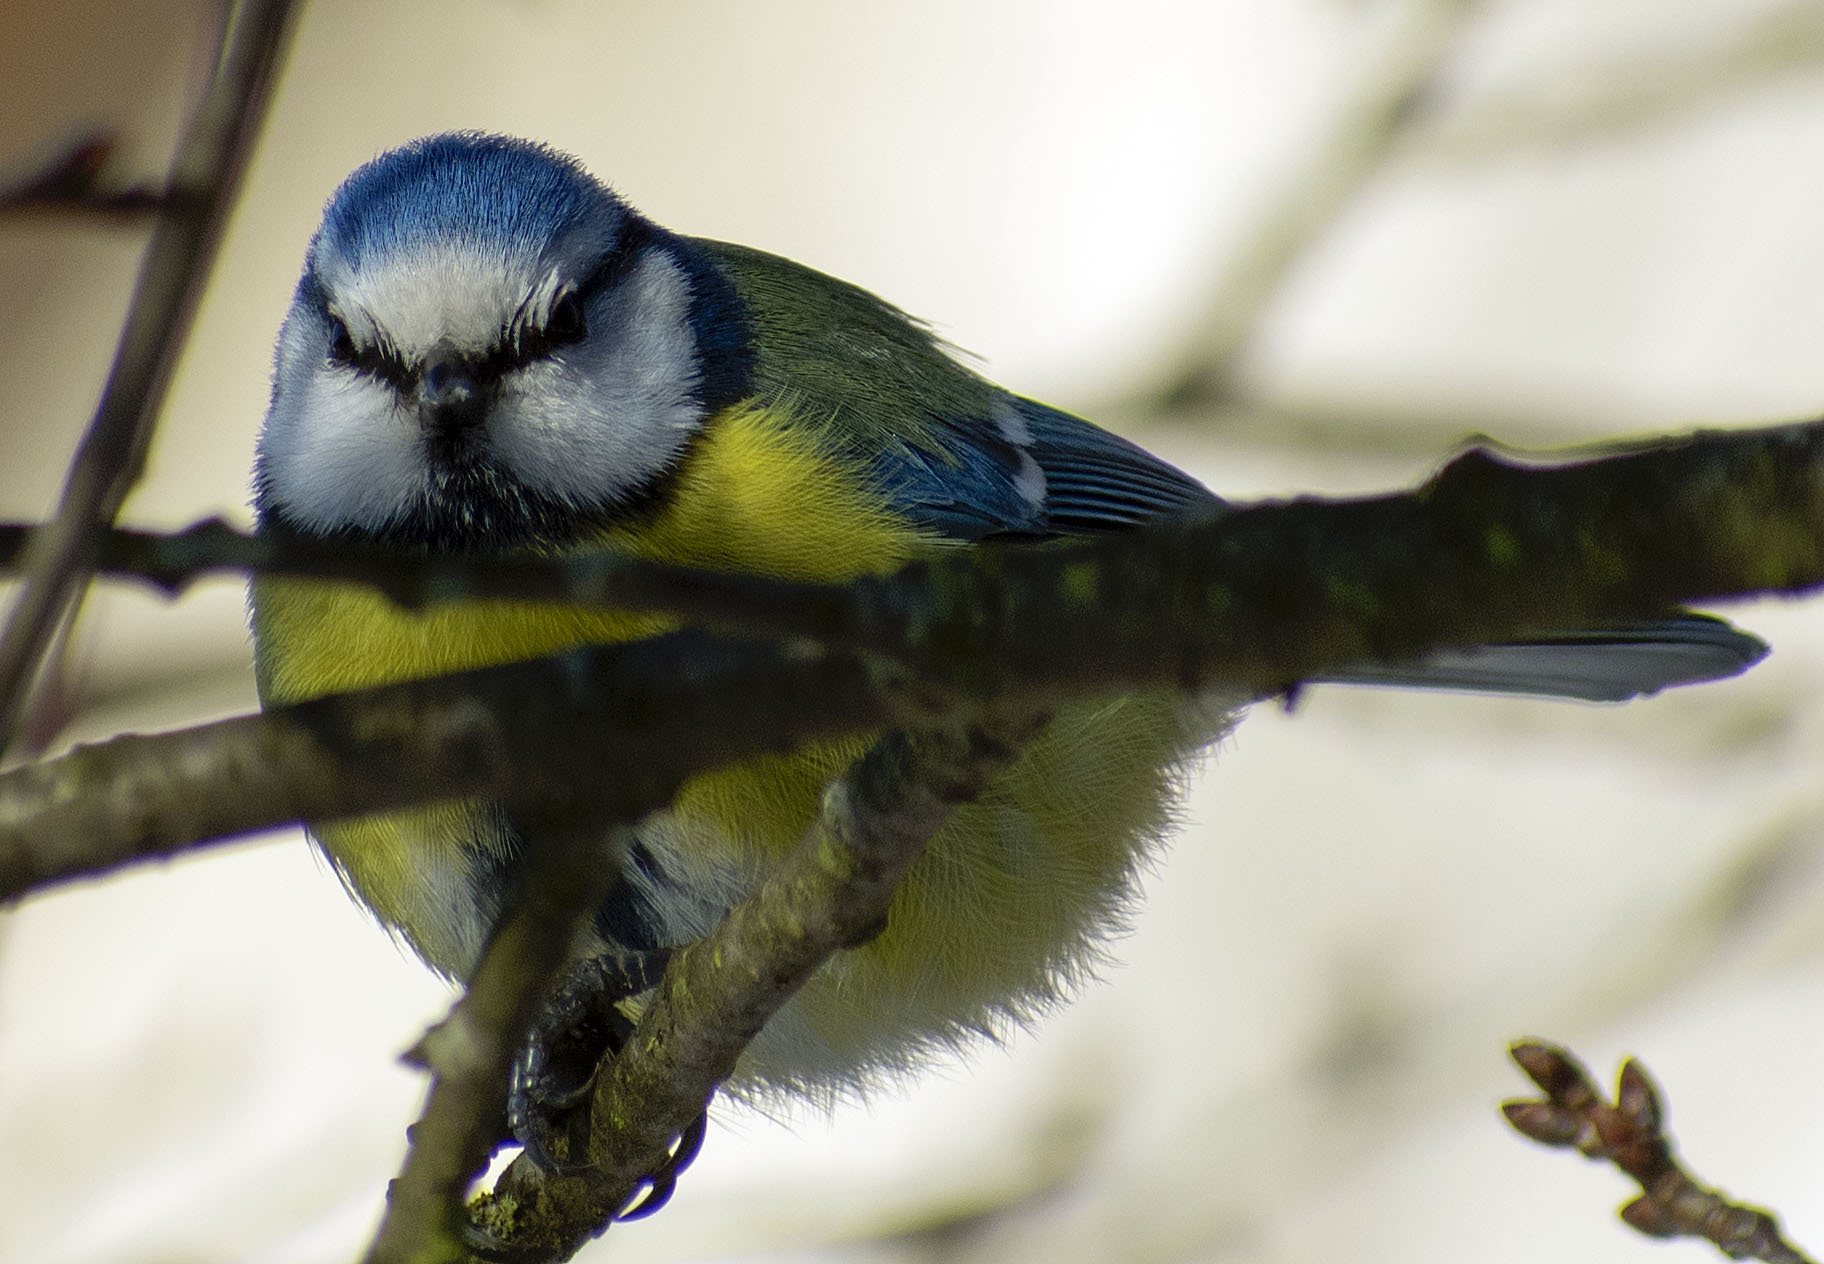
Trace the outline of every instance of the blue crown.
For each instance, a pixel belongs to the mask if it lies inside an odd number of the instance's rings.
[[[383,155],[354,171],[330,198],[317,242],[331,245],[350,266],[439,241],[491,246],[505,253],[542,250],[556,236],[589,215],[621,209],[612,194],[571,158],[537,142],[475,132],[455,132],[416,140]]]

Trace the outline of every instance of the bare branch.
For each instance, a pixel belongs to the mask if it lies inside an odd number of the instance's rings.
[[[762,1026],[835,951],[864,943],[880,930],[899,880],[956,806],[973,798],[1009,765],[1041,722],[1036,713],[1016,712],[972,727],[886,736],[826,792],[819,819],[791,855],[706,938],[676,956],[625,1051],[597,1082],[588,1170],[584,1175],[549,1175],[522,1157],[507,1169],[494,1191],[476,1200],[475,1220],[488,1234],[527,1259],[566,1259],[606,1225],[663,1159],[676,1136],[694,1120]]]
[[[1433,112],[1401,141],[1396,160],[1409,164],[1466,164],[1508,160],[1526,151],[1563,151],[1632,133],[1685,122],[1694,110],[1766,88],[1783,77],[1813,76],[1824,61],[1824,14],[1812,0],[1798,0],[1757,12],[1744,5],[1741,23],[1703,39],[1660,49],[1631,40],[1624,54],[1577,58],[1509,88],[1487,92],[1458,108]]]
[[[141,472],[156,417],[200,297],[266,105],[293,10],[289,0],[246,0],[237,13],[210,87],[173,160],[164,208],[144,256],[134,295],[99,405],[71,466],[53,524],[34,539],[23,568],[26,578],[0,636],[0,750],[10,742],[45,646],[69,608],[89,563],[95,529],[110,524]]]
[[[1709,1240],[1731,1259],[1756,1259],[1772,1264],[1811,1264],[1810,1258],[1784,1239],[1773,1214],[1733,1201],[1702,1185],[1683,1169],[1664,1130],[1664,1112],[1658,1091],[1637,1059],[1628,1059],[1621,1068],[1615,1105],[1607,1103],[1581,1063],[1564,1048],[1543,1041],[1520,1041],[1509,1050],[1516,1063],[1547,1094],[1544,1100],[1509,1101],[1501,1108],[1511,1125],[1530,1139],[1552,1147],[1575,1147],[1588,1158],[1607,1161],[1638,1182],[1644,1192],[1621,1209],[1621,1219],[1641,1233],[1656,1238],[1693,1237]]]
[[[1049,654],[1076,656],[1079,639],[1045,635],[1021,644],[1016,626],[1046,632],[1081,619],[1088,634],[1119,628],[1132,659],[1195,658],[1178,684],[1217,676],[1271,691],[1347,662],[1401,660],[1440,645],[1472,644],[1658,612],[1673,604],[1768,592],[1795,593],[1824,582],[1824,421],[1670,437],[1559,465],[1479,448],[1467,450],[1414,492],[1350,499],[1310,497],[1232,507],[1210,520],[1163,523],[1071,545],[953,552],[844,587],[709,571],[601,551],[560,557],[430,558],[291,535],[248,536],[212,519],[171,535],[114,530],[98,537],[96,566],[176,592],[207,573],[242,570],[362,583],[409,607],[451,599],[504,598],[673,615],[686,622],[756,636],[795,637],[887,655],[933,679],[956,673],[959,656],[1007,687],[1057,688],[1078,667],[1041,664]],[[35,533],[19,524],[0,524],[0,574],[15,565]]]
[[[1438,646],[1475,644],[1659,613],[1682,601],[1806,589],[1824,582],[1824,422],[1686,437],[1645,450],[1562,467],[1530,468],[1475,450],[1415,492],[1370,499],[1275,502],[1059,547],[962,550],[840,588],[579,560],[603,601],[644,592],[651,605],[781,638],[777,646],[678,637],[373,691],[155,739],[127,739],[0,776],[0,898],[106,864],[279,823],[388,809],[455,793],[504,794],[523,776],[540,790],[557,774],[651,776],[656,786],[714,763],[845,731],[926,726],[944,716],[1144,689],[1193,689],[1217,682],[1241,696],[1266,696],[1347,666],[1408,660]],[[524,564],[559,594],[574,573]],[[661,727],[679,755],[658,771]],[[645,709],[659,695],[670,713]]]
[[[403,1170],[390,1187],[387,1212],[366,1259],[374,1263],[464,1259],[463,1236],[468,1224],[462,1203],[469,1187],[502,1139],[502,1110],[511,1062],[557,975],[568,962],[581,924],[598,908],[617,878],[626,832],[615,827],[632,819],[610,804],[590,801],[567,810],[548,808],[536,812],[536,827],[526,834],[535,851],[528,857],[524,890],[511,902],[464,994],[447,1019],[429,1032],[415,1053],[434,1075],[426,1108],[411,1132],[411,1149]]]
[[[0,902],[46,884],[275,825],[393,809],[443,799],[475,796],[560,802],[578,786],[602,785],[601,793],[648,811],[667,803],[680,779],[694,771],[887,722],[923,723],[934,715],[917,690],[852,654],[714,640],[691,632],[328,698],[152,737],[128,735],[0,775]]]
[[[93,133],[71,140],[38,169],[21,178],[9,187],[0,185],[0,216],[36,213],[60,215],[78,214],[109,220],[136,223],[167,208],[168,200],[164,192],[143,183],[110,189],[102,179],[117,143],[115,136],[105,133]]]

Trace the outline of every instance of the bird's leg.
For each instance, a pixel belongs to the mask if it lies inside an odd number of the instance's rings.
[[[581,959],[566,972],[535,1022],[512,1068],[507,1103],[507,1127],[537,1165],[553,1172],[575,1171],[587,1165],[582,1158],[590,1128],[586,1105],[601,1066],[622,1048],[634,1028],[618,1004],[655,986],[672,954],[668,948],[638,953],[619,953]],[[671,1195],[678,1174],[689,1164],[701,1143],[706,1120],[701,1117],[682,1133],[674,1153],[652,1177],[645,1197],[619,1220],[652,1214]]]
[[[539,1167],[560,1174],[584,1170],[590,1125],[589,1100],[599,1071],[623,1048],[634,1025],[619,1009],[619,1003],[655,987],[672,955],[670,948],[647,951],[614,953],[579,960],[565,973],[532,1026],[511,1070],[506,1107],[507,1130]],[[658,1211],[672,1197],[678,1176],[698,1154],[707,1126],[707,1114],[700,1115],[682,1131],[669,1157],[642,1182],[643,1193],[632,1206],[614,1215],[614,1221],[638,1219]],[[486,1229],[473,1224],[463,1226],[462,1241],[472,1256],[502,1264],[537,1264],[549,1255],[512,1246]]]

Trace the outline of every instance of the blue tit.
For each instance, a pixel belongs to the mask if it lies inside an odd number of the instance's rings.
[[[1216,511],[1222,502],[1192,477],[1081,419],[1000,388],[957,360],[925,327],[871,293],[773,254],[673,233],[643,217],[569,158],[535,143],[464,132],[409,143],[357,169],[331,197],[279,335],[271,405],[258,444],[253,495],[261,528],[453,556],[607,550],[698,566],[836,583],[937,553],[1122,530],[1169,515]],[[944,826],[906,878],[880,935],[827,964],[747,1050],[731,1088],[826,1099],[1041,1011],[1082,982],[1131,903],[1137,870],[1171,826],[1186,765],[1229,726],[1240,703],[1144,695],[1061,708],[1004,777]],[[471,599],[409,612],[360,587],[262,576],[250,593],[258,689],[268,705],[656,634],[673,625],[650,615]],[[639,822],[621,880],[578,955],[651,953],[698,939],[796,843],[817,814],[821,790],[870,744],[866,735],[697,775],[667,808]],[[353,893],[436,970],[461,980],[476,966],[526,843],[500,804],[468,799],[315,827],[313,833]],[[1742,670],[1765,647],[1713,618],[1682,614],[1653,623],[1449,654],[1404,667],[1365,667],[1350,678],[1615,699]]]

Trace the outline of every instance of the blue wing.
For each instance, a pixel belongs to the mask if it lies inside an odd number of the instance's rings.
[[[1007,396],[987,419],[938,423],[922,436],[923,445],[903,443],[876,457],[876,469],[895,506],[921,524],[970,542],[996,537],[1048,538],[1123,529],[1161,517],[1216,509],[1224,503],[1202,484],[1136,446],[1076,417],[1025,399]],[[1734,676],[1766,655],[1766,644],[1717,618],[1681,611],[1661,620],[1542,636],[1536,640],[1440,651],[1412,663],[1360,665],[1325,678],[1334,683],[1398,685],[1618,702],[1678,684]]]
[[[896,509],[949,537],[972,541],[997,536],[1047,538],[1123,529],[1159,517],[1214,509],[1223,502],[1199,482],[1141,448],[1072,415],[1026,399],[1006,395],[989,417],[938,421],[914,443],[903,442],[875,456],[875,473]]]

